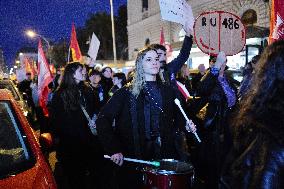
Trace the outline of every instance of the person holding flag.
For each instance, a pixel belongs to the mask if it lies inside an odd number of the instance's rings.
[[[38,49],[38,90],[39,104],[42,109],[45,116],[48,117],[48,108],[47,108],[48,92],[49,92],[48,85],[53,79],[51,72],[49,68],[49,65],[46,59],[42,46],[41,40],[39,40]]]

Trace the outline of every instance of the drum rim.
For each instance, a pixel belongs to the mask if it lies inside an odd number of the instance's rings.
[[[159,167],[154,168],[149,166],[144,166],[139,169],[139,170],[143,172],[148,172],[157,175],[179,175],[194,174],[194,169],[193,165],[189,162],[186,162],[174,159],[162,159],[158,160],[155,161],[161,162],[170,163],[177,163],[181,162],[184,163],[189,164],[191,168],[188,170],[182,172],[178,172],[173,170],[159,169]]]
[[[191,174],[195,172],[192,170],[187,171],[183,172],[170,171],[166,170],[159,170],[155,171],[151,170],[150,172],[157,175],[182,175]]]

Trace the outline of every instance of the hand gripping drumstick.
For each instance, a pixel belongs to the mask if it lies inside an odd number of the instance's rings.
[[[184,117],[188,123],[190,122],[189,118],[188,118],[183,109],[181,106],[180,101],[176,98],[174,101],[177,106],[178,106]],[[193,133],[198,141],[198,142],[202,142],[201,141],[197,133],[195,132],[193,132]]]
[[[152,165],[158,167],[160,166],[160,162],[154,161],[147,161],[135,159],[129,158],[123,158],[123,160],[137,163],[146,164]],[[108,155],[104,155],[104,158],[110,159],[111,157]]]

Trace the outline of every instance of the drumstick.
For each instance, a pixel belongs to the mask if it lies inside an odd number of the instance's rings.
[[[190,121],[186,114],[181,106],[180,101],[176,98],[174,101],[175,103],[179,108],[187,122],[191,122]],[[193,132],[193,133],[198,141],[198,142],[202,142],[201,141],[197,133],[195,132]]]
[[[135,159],[129,158],[125,158],[124,156],[123,160],[137,163],[147,164],[152,165],[158,167],[160,166],[160,162],[154,161],[148,161]],[[108,155],[104,155],[104,158],[110,159],[111,157]]]

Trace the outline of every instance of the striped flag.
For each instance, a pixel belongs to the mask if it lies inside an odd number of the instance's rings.
[[[49,66],[44,53],[42,46],[41,40],[39,40],[38,49],[38,90],[39,100],[39,104],[42,108],[45,116],[48,116],[48,110],[46,106],[47,104],[48,92],[48,84],[53,81],[52,76],[52,75],[50,71]]]
[[[270,35],[269,39],[270,43],[271,43],[277,40],[284,39],[284,1],[282,0],[272,0],[271,12],[270,29]]]

